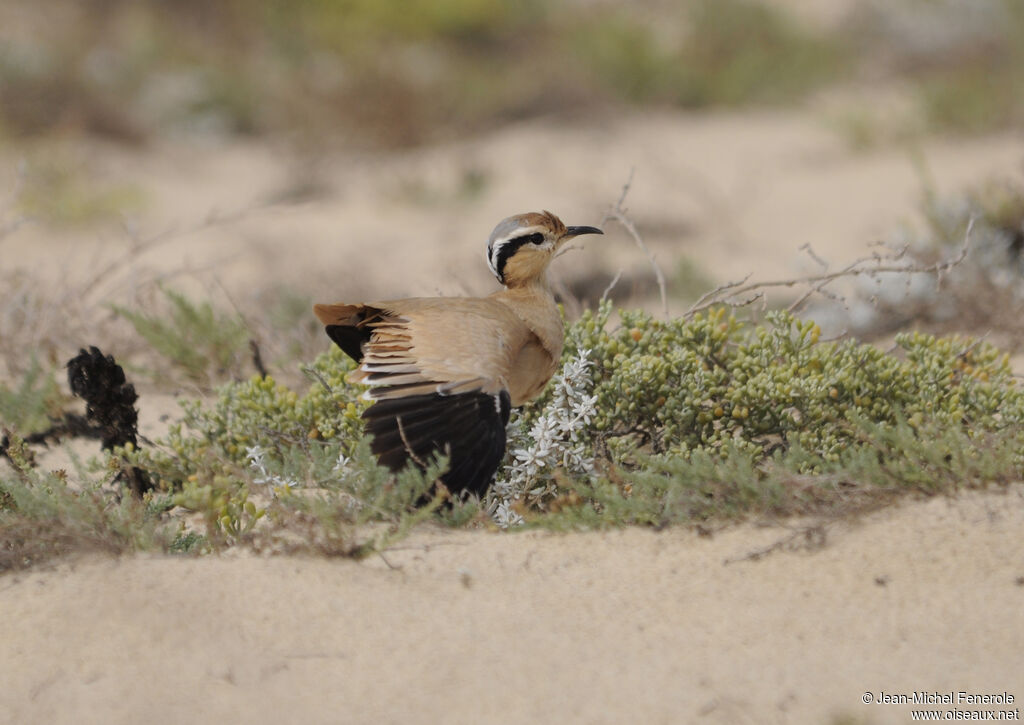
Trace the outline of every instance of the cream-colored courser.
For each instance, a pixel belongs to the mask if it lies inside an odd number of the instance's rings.
[[[564,243],[578,235],[603,233],[598,227],[565,225],[554,215],[547,211],[511,216],[498,224],[488,240],[488,265],[504,289],[484,298],[419,298],[363,303],[316,304],[313,309],[331,339],[360,365],[350,379],[370,386],[366,395],[376,402],[362,414],[372,438],[372,449],[381,463],[397,471],[411,461],[421,466],[436,452],[449,454],[449,470],[442,478],[449,490],[484,493],[505,453],[505,428],[511,410],[540,395],[557,368],[563,348],[563,324],[546,277],[547,266]]]

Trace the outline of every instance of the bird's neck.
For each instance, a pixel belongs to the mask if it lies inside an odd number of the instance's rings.
[[[522,305],[528,308],[544,309],[554,315],[558,315],[557,306],[545,272],[527,279],[523,280],[515,279],[506,279],[505,288],[494,295],[513,305]]]
[[[538,337],[544,346],[556,361],[560,359],[564,337],[564,326],[553,294],[547,281],[546,276],[542,274],[524,283],[510,285],[492,295],[493,298],[505,304],[519,317],[523,320]]]
[[[504,284],[507,291],[516,293],[540,295],[553,296],[551,291],[546,272],[542,272],[539,274],[523,278],[506,275]]]

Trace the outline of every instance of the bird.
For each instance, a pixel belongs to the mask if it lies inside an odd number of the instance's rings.
[[[550,211],[515,214],[498,222],[487,242],[487,264],[502,288],[487,297],[419,297],[375,302],[315,304],[314,311],[330,339],[358,364],[349,379],[368,386],[364,397],[374,402],[362,414],[376,460],[396,473],[412,463],[423,470],[435,454],[448,456],[448,469],[439,478],[452,495],[468,492],[483,497],[505,455],[506,429],[512,407],[519,407],[540,395],[558,368],[564,341],[563,323],[547,278],[548,265],[567,241],[582,235],[604,234],[595,226],[567,226]]]

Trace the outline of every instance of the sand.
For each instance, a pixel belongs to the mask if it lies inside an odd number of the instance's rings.
[[[0,711],[10,723],[393,723],[420,722],[472,723],[804,723],[909,721],[909,705],[861,704],[863,693],[955,692],[1024,694],[1022,605],[1024,598],[1024,486],[1007,491],[910,502],[853,523],[833,524],[809,551],[805,539],[758,559],[744,558],[790,535],[792,527],[743,525],[703,538],[688,530],[629,530],[566,535],[539,533],[504,534],[423,529],[385,556],[362,561],[229,555],[198,560],[145,556],[120,559],[84,558],[0,580]]]
[[[632,530],[564,535],[422,530],[382,558],[365,561],[259,557],[236,553],[197,560],[161,557],[77,558],[46,569],[0,577],[0,723],[664,722],[755,723],[907,722],[909,706],[861,704],[862,694],[959,691],[1024,696],[1024,486],[906,503],[859,521],[831,525],[821,545],[742,559],[787,536],[799,522],[750,522],[704,538],[689,530]],[[98,146],[83,151],[96,184],[133,183],[147,199],[130,229],[27,226],[0,241],[5,269],[29,271],[61,293],[140,241],[171,232],[93,287],[83,305],[130,299],[156,277],[236,297],[274,285],[302,290],[323,301],[417,294],[484,293],[494,288],[482,259],[484,238],[498,218],[528,209],[549,208],[573,224],[596,224],[633,171],[627,207],[666,270],[687,256],[716,280],[788,276],[808,270],[805,242],[838,266],[914,222],[923,179],[910,156],[895,147],[854,154],[816,113],[640,114],[570,126],[539,120],[446,146],[381,156],[333,156],[303,165],[261,145],[233,143],[204,148],[159,141],[143,152]],[[950,193],[993,176],[1020,175],[1024,138],[1010,134],[979,139],[926,141],[920,151],[936,190]],[[637,300],[655,300],[647,259],[620,228],[610,227],[607,236],[555,263],[560,278],[628,270],[637,280]],[[154,436],[168,421],[147,405],[155,393],[143,389],[143,431]],[[94,339],[68,339],[69,353]],[[159,408],[174,413],[173,399],[163,396]],[[225,215],[213,224],[202,223],[212,211]],[[8,149],[0,168],[15,168]],[[301,188],[317,192],[295,202]]]
[[[1024,137],[1010,133],[971,139],[934,139],[921,144],[917,158],[901,147],[854,153],[818,112],[753,112],[699,115],[646,113],[566,125],[543,121],[523,123],[458,143],[380,156],[338,155],[301,163],[260,144],[230,143],[210,148],[158,142],[145,153],[101,146],[73,155],[100,189],[118,185],[135,188],[145,201],[126,226],[54,229],[30,224],[0,243],[0,251],[18,249],[4,258],[5,267],[26,270],[60,287],[94,277],[116,258],[141,245],[115,273],[101,275],[88,301],[131,300],[157,278],[180,287],[196,282],[207,295],[221,297],[225,288],[242,304],[253,290],[277,287],[297,289],[324,301],[436,294],[487,294],[496,286],[483,260],[486,237],[499,219],[514,213],[547,208],[571,224],[597,224],[632,176],[626,206],[646,242],[669,277],[684,257],[715,282],[731,281],[752,273],[757,280],[787,278],[821,270],[800,248],[807,243],[835,269],[866,253],[876,241],[903,243],[905,229],[920,228],[920,204],[927,184],[940,194],[957,192],[987,179],[1020,176]],[[619,270],[627,272],[640,302],[656,301],[657,293],[647,257],[620,226],[610,222],[605,237],[587,239],[552,267],[555,280],[570,281],[597,274],[607,281]],[[311,197],[293,199],[300,190],[316,191]],[[532,156],[544,161],[537,166],[522,161]]]

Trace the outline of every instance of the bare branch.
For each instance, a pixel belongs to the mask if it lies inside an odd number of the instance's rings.
[[[646,245],[633,222],[627,215],[627,211],[623,205],[632,184],[634,173],[632,168],[615,205],[607,212],[602,220],[602,227],[609,221],[613,220],[619,223],[627,232],[642,251],[647,255],[658,285],[664,314],[668,316],[668,308],[665,278],[657,262],[656,257]]]
[[[635,167],[631,167],[628,177],[622,188],[620,195],[613,208],[616,209],[624,210],[623,205],[631,187],[635,173]],[[607,221],[607,214],[603,221]]]
[[[262,358],[262,356],[258,341],[254,338],[250,338],[249,342],[249,346],[252,358],[252,362],[260,377],[264,379],[268,377],[268,372]]]
[[[705,309],[708,305],[703,304],[708,300],[717,297],[723,292],[730,290],[739,288],[752,276],[749,272],[745,277],[737,281],[725,283],[705,293],[684,313],[684,317],[688,317],[700,310]]]
[[[907,247],[901,247],[886,255],[876,251],[857,259],[837,271],[789,279],[756,282],[744,284],[750,275],[739,282],[727,283],[705,294],[684,313],[684,317],[690,318],[696,313],[717,305],[736,306],[750,304],[750,299],[738,304],[735,300],[737,296],[753,292],[763,292],[771,288],[792,287],[808,284],[808,289],[787,309],[792,312],[800,307],[814,294],[825,294],[824,287],[839,279],[860,276],[872,276],[888,273],[911,275],[916,274],[934,274],[940,277],[967,258],[974,222],[973,216],[968,224],[960,251],[953,257],[930,264],[898,263],[906,255]],[[812,253],[812,257],[821,264],[822,260]]]
[[[395,418],[400,436],[406,451],[412,460],[423,468],[427,469],[427,464],[420,458],[412,447],[406,436],[401,416],[400,415]],[[450,446],[446,446],[445,454],[450,456]]]
[[[183,228],[173,225],[147,238],[142,237],[136,229],[126,220],[121,219],[121,228],[131,244],[129,253],[117,257],[93,275],[76,293],[79,298],[89,294],[100,284],[122,269],[137,261],[145,253],[160,246],[200,232],[231,224],[244,219],[252,213],[268,207],[267,203],[262,202],[242,207],[229,213],[223,213],[213,209],[199,222]],[[206,269],[213,267],[228,259],[231,255],[224,255],[221,260],[205,265]]]
[[[334,394],[333,389],[323,376],[317,370],[311,366],[305,366],[300,369],[303,373],[319,382],[324,387],[328,393]]]
[[[620,280],[623,274],[623,270],[619,270],[617,273],[604,290],[600,298],[602,302],[606,300],[611,292]]]
[[[803,251],[804,251],[824,270],[828,270],[828,263],[815,253],[815,252],[809,243],[805,243],[798,248]]]
[[[823,548],[827,542],[827,523],[817,523],[797,527],[789,534],[764,547],[739,555],[726,558],[722,564],[727,565],[740,562],[757,561],[779,551],[794,550],[801,550],[814,551]]]

